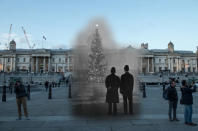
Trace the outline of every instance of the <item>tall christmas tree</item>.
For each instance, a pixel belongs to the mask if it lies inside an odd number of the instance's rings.
[[[99,31],[97,27],[96,25],[95,33],[93,34],[93,38],[91,42],[91,48],[90,46],[91,54],[89,54],[89,67],[88,76],[88,80],[92,82],[103,82],[104,80],[106,69],[105,57],[103,51],[102,45],[102,41],[100,37]]]

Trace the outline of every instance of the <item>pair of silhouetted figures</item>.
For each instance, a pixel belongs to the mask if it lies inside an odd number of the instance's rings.
[[[128,106],[129,108],[129,113],[132,114],[133,114],[133,90],[134,80],[133,75],[129,73],[129,66],[127,65],[125,65],[124,68],[125,73],[121,76],[121,80],[118,76],[115,75],[116,71],[115,67],[112,67],[111,70],[111,74],[106,77],[105,84],[107,89],[106,100],[107,104],[108,102],[108,114],[111,115],[112,113],[112,105],[113,107],[113,114],[116,115],[117,113],[117,107],[116,103],[119,103],[119,95],[118,90],[120,87],[120,93],[121,93],[123,97],[124,109],[124,113],[127,114],[128,112]]]

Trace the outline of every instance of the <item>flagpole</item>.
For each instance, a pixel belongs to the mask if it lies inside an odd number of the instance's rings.
[[[42,50],[43,48],[43,37],[42,39]]]

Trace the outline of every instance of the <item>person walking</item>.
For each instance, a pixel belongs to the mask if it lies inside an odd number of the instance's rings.
[[[127,105],[129,105],[129,113],[132,114],[133,114],[133,93],[134,79],[133,75],[129,73],[129,67],[130,66],[126,65],[125,64],[124,69],[125,73],[121,76],[121,78],[120,92],[123,96],[124,106],[124,112],[126,115],[128,111],[126,110],[128,110]]]
[[[198,125],[192,122],[192,118],[193,108],[192,109],[193,101],[193,97],[192,93],[195,92],[196,92],[196,86],[194,80],[191,85],[187,86],[186,82],[184,79],[182,82],[181,92],[182,92],[181,104],[184,104],[184,108],[185,108],[184,114],[185,124],[188,125],[192,126],[196,126]]]
[[[170,85],[169,89],[168,87],[168,92],[167,93],[169,94],[167,94],[169,102],[169,114],[168,112],[169,116],[169,120],[172,121],[179,121],[176,116],[176,113],[178,101],[178,96],[177,91],[175,87],[176,85],[175,81],[171,80]],[[173,115],[173,120],[172,117],[172,113]]]
[[[116,115],[117,113],[117,104],[115,103],[119,103],[119,98],[118,89],[120,86],[120,79],[119,77],[115,75],[116,71],[115,67],[112,67],[111,70],[111,74],[106,77],[105,81],[106,89],[107,87],[106,101],[108,104],[108,114],[111,115],[112,113],[112,103],[113,105],[113,115]]]
[[[49,82],[47,80],[45,83],[46,92],[47,92],[49,84]]]
[[[24,114],[26,118],[26,120],[29,120],[28,115],[26,100],[26,96],[27,96],[25,88],[23,84],[19,81],[17,81],[15,85],[15,90],[14,90],[16,94],[16,99],[18,110],[18,119],[16,120],[21,120],[22,114],[21,109],[21,105],[23,105]]]

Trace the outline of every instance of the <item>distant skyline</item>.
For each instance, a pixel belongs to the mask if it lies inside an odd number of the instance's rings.
[[[88,24],[88,22],[94,18],[103,17],[107,22],[114,38],[116,42],[125,47],[131,44],[136,46],[142,43],[149,43],[149,49],[165,49],[170,41],[172,41],[176,50],[190,50],[195,52],[198,45],[198,0],[115,0],[42,0],[0,0],[0,49],[3,49],[7,40],[10,24],[12,24],[12,34],[11,39],[15,39],[17,43],[17,48],[28,48],[21,27],[22,25],[24,27],[28,35],[29,40],[31,44],[35,43],[40,45],[35,47],[41,48],[43,42],[43,47],[48,48],[70,48],[78,33],[80,31]],[[46,42],[43,38],[44,35],[46,38]]]

